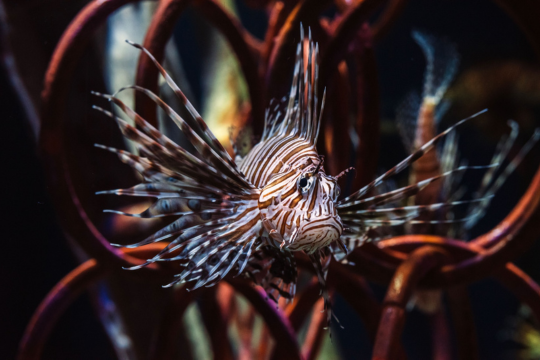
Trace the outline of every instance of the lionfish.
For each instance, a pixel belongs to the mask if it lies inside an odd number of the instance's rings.
[[[183,269],[168,286],[189,281],[191,289],[215,285],[233,270],[238,274],[243,273],[265,288],[269,297],[276,301],[280,296],[290,299],[295,295],[297,272],[294,252],[302,251],[309,256],[319,280],[329,321],[331,316],[326,280],[328,265],[332,254],[339,259],[369,239],[370,230],[385,225],[402,224],[423,213],[457,205],[453,203],[437,203],[429,205],[385,208],[381,206],[415,195],[428,185],[446,176],[473,168],[463,166],[403,188],[373,196],[372,191],[390,177],[402,171],[431,149],[457,126],[485,111],[480,112],[458,123],[427,142],[396,166],[356,192],[341,199],[337,181],[348,169],[335,176],[325,173],[323,161],[316,148],[326,94],[325,89],[319,109],[318,81],[319,69],[319,47],[311,38],[311,30],[307,39],[302,29],[298,45],[290,93],[283,103],[285,108],[278,106],[267,110],[262,138],[244,157],[236,156],[234,160],[211,132],[199,114],[155,58],[141,45],[126,41],[147,54],[191,115],[184,119],[154,93],[136,85],[118,90],[130,89],[143,93],[156,103],[178,126],[200,156],[196,156],[175,143],[114,96],[94,93],[112,101],[136,124],[135,128],[109,111],[93,106],[115,120],[126,138],[138,144],[139,155],[101,145],[96,146],[112,152],[142,175],[144,182],[131,188],[103,191],[97,193],[149,197],[158,199],[148,209],[136,215],[114,210],[104,211],[141,218],[178,217],[174,221],[140,242],[126,246],[131,248],[166,240],[170,241],[165,248],[142,265],[130,269],[135,269],[159,261],[178,261]]]

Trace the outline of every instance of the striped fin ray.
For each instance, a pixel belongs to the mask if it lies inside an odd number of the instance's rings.
[[[96,92],[90,92],[94,95],[102,97],[110,101],[120,108],[130,119],[134,121],[135,125],[144,132],[147,136],[156,141],[172,153],[179,153],[182,155],[186,155],[186,151],[179,146],[153,126],[128,106],[119,99],[114,96],[109,95]],[[96,106],[92,107],[107,114],[108,116],[113,117],[113,115],[106,111]],[[191,155],[190,159],[190,160],[199,160],[192,156]],[[192,154],[187,153],[188,156]]]
[[[490,202],[491,196],[495,194],[504,183],[508,177],[516,168],[531,149],[540,139],[540,128],[537,128],[532,136],[519,152],[502,171],[498,177],[493,181],[491,186],[486,186],[481,188],[481,192],[477,196],[484,195],[485,200],[481,202],[476,206],[472,206],[467,212],[471,215],[471,219],[465,223],[464,228],[468,230],[473,227],[485,212]],[[508,142],[513,142],[510,135]],[[490,183],[487,180],[483,183]],[[490,195],[489,199],[486,195]],[[505,147],[503,146],[503,152]]]
[[[407,198],[416,194],[430,184],[441,179],[459,172],[463,172],[467,170],[475,170],[488,169],[498,164],[490,164],[492,165],[480,166],[462,166],[456,169],[448,171],[442,174],[419,182],[415,184],[404,187],[382,194],[358,200],[341,203],[337,206],[340,214],[346,209],[353,208],[367,209],[371,207],[379,206],[391,202],[395,202]]]
[[[160,199],[169,198],[181,198],[191,200],[204,200],[212,202],[216,202],[219,200],[225,200],[231,197],[227,195],[219,196],[223,193],[219,189],[199,186],[183,183],[181,187],[162,183],[142,183],[127,189],[120,189],[108,190],[96,192],[96,195],[108,194],[134,196],[137,197],[152,197]],[[213,195],[212,197],[191,195],[187,194],[186,190],[196,192],[200,190],[204,190]]]
[[[170,147],[165,148],[162,144],[157,142],[123,120],[108,111],[96,106],[92,107],[115,120],[126,138],[136,142],[140,153],[148,157],[153,161],[157,163],[162,163],[168,167],[173,167],[169,170],[175,170],[193,178],[199,178],[207,173],[210,175],[206,180],[210,180],[216,178],[220,178],[236,188],[239,186],[223,174],[219,173],[216,169],[200,160],[174,143],[174,147]],[[93,93],[111,100],[113,99],[107,95]],[[202,174],[200,168],[205,170]]]
[[[143,264],[130,268],[134,270],[155,262],[176,261],[183,269],[169,286],[179,282],[192,282],[191,287],[209,286],[224,278],[233,268],[242,271],[247,267],[253,250],[260,241],[262,230],[258,200],[260,191],[242,174],[223,147],[214,137],[200,116],[163,69],[146,50],[134,45],[147,53],[152,59],[168,83],[183,101],[191,116],[185,120],[155,94],[136,85],[118,90],[132,89],[146,95],[160,107],[179,127],[198,152],[200,157],[190,153],[172,141],[115,96],[94,93],[107,99],[124,112],[136,125],[131,125],[109,111],[96,107],[100,111],[115,120],[126,138],[134,142],[138,147],[139,155],[101,145],[96,146],[116,154],[120,159],[142,175],[144,182],[126,189],[105,190],[97,193],[155,198],[154,203],[141,213],[133,214],[115,210],[104,210],[109,213],[140,218],[178,217],[173,221],[137,243],[126,246],[133,248],[161,241],[169,241],[165,248]]]
[[[235,216],[231,216],[226,224],[212,230],[196,236],[191,233],[189,238],[181,237],[183,241],[173,242],[163,251],[147,262],[149,263],[160,261],[183,261],[185,269],[177,275],[177,279],[167,286],[171,286],[177,283],[196,281],[191,290],[203,286],[211,286],[223,278],[232,269],[237,265],[239,270],[246,266],[246,262],[249,258],[254,244],[262,232],[261,224],[258,215],[258,209],[255,202],[249,205],[245,206],[245,210]],[[164,257],[169,254],[174,254],[175,250],[181,252],[171,258]]]
[[[108,111],[102,109],[98,107],[93,107],[114,119],[117,123],[125,136],[129,139],[136,142],[138,146],[142,150],[155,161],[160,163],[185,175],[190,175],[194,178],[200,178],[208,173],[206,180],[210,181],[215,177],[221,178],[225,183],[234,188],[244,191],[245,186],[248,182],[242,177],[231,173],[229,168],[221,166],[222,164],[211,154],[203,153],[204,158],[210,161],[210,165],[198,159],[177,145],[170,144],[166,147],[152,138],[158,138],[166,144],[173,141],[168,140],[164,136],[160,137],[155,133],[150,137]],[[132,110],[123,104],[120,100],[108,95],[93,93],[96,95],[104,97],[112,101],[125,111],[126,115],[143,126],[149,125],[146,121],[142,122],[142,119]],[[203,149],[210,149],[207,144],[202,144]],[[200,168],[207,170],[201,174]],[[189,127],[187,126],[183,131],[189,131]]]
[[[320,112],[318,110],[319,105],[318,90],[319,64],[318,65],[319,49],[318,45],[313,42],[311,36],[311,30],[309,27],[307,39],[305,36],[303,27],[301,27],[300,34],[300,41],[297,46],[295,63],[292,82],[287,107],[284,115],[282,119],[278,120],[281,113],[275,108],[267,112],[267,116],[265,120],[265,130],[261,141],[265,141],[274,136],[280,136],[293,135],[307,140],[314,145],[316,144],[320,126],[321,115],[324,107],[325,93],[323,95]]]
[[[348,227],[348,231],[341,236],[341,240],[346,246],[346,251],[335,246],[332,247],[332,252],[335,259],[343,263],[347,263],[346,256],[355,249],[367,242],[374,242],[389,238],[396,236],[396,232],[394,228],[408,225],[429,224],[433,225],[448,224],[464,224],[473,219],[477,216],[473,214],[462,218],[433,220],[415,220],[414,216],[402,218],[390,219],[378,219],[368,220],[362,219],[344,220],[344,224]],[[398,232],[401,233],[405,230],[403,229]]]
[[[350,211],[340,213],[340,217],[345,221],[355,219],[390,219],[388,220],[397,219],[412,219],[424,213],[437,211],[442,209],[446,209],[483,202],[487,199],[480,198],[482,199],[465,200],[461,200],[449,202],[438,203],[427,205],[417,205],[389,208],[380,208],[364,210]]]
[[[153,234],[137,244],[128,245],[127,247],[137,247],[164,240],[174,238],[164,249],[143,264],[128,269],[135,270],[152,263],[163,261],[179,261],[184,270],[180,272],[175,280],[167,286],[171,286],[180,282],[195,282],[190,289],[194,289],[203,286],[210,286],[224,277],[235,267],[242,270],[246,265],[254,245],[262,232],[256,199],[247,201],[238,201],[235,209],[228,209],[229,215],[221,218],[201,222],[200,218],[193,217],[204,211],[210,213],[214,210],[202,210],[198,212],[186,212],[186,218],[181,218]],[[214,209],[216,214],[224,214],[226,209]]]
[[[179,216],[195,214],[206,216],[205,214],[225,214],[230,213],[237,204],[235,201],[223,201],[217,202],[216,199],[205,196],[193,196],[181,194],[176,198],[160,198],[144,211],[138,214],[131,214],[114,210],[103,210],[106,212],[141,218],[153,218],[169,216]]]
[[[408,224],[451,224],[469,221],[469,220],[475,216],[468,216],[470,217],[456,219],[434,220],[412,220],[408,218],[402,219],[385,220],[383,219],[365,220],[355,219],[350,222],[361,224],[363,226],[377,226],[375,227],[384,226],[394,226]]]
[[[476,196],[483,196],[494,182],[499,180],[500,178],[494,181],[495,175],[502,167],[503,163],[506,159],[510,150],[514,144],[517,137],[519,133],[519,128],[518,124],[514,121],[509,121],[508,124],[511,128],[511,133],[507,136],[503,136],[497,145],[497,147],[492,159],[491,163],[497,163],[500,165],[491,169],[485,174],[483,178],[480,186],[477,192]]]
[[[199,169],[200,179],[196,179],[170,170],[156,162],[150,160],[130,153],[126,151],[104,146],[95,143],[96,147],[109,151],[118,155],[121,161],[129,165],[141,174],[146,182],[164,184],[177,187],[179,195],[183,190],[206,195],[214,198],[219,196],[214,194],[228,195],[245,196],[245,191],[239,192],[239,191],[226,186],[226,183],[220,182],[219,177],[212,177],[212,175],[204,174],[204,167]],[[122,195],[122,192],[130,193],[130,189],[112,190],[118,195]],[[224,189],[228,194],[223,193]]]
[[[231,166],[226,159],[222,157],[199,136],[182,117],[181,117],[167,104],[154,93],[144,88],[135,85],[123,88],[118,92],[130,89],[141,92],[147,96],[159,106],[177,125],[203,158],[218,170],[232,179],[244,188],[255,188],[244,176],[235,165]]]
[[[216,151],[219,156],[226,160],[229,166],[236,168],[235,163],[219,141],[215,137],[193,105],[189,101],[167,72],[149,51],[139,44],[126,40],[127,43],[144,52],[149,57],[168,84],[191,115],[193,119],[188,119],[187,121],[190,127],[210,146]]]
[[[454,224],[466,222],[468,218],[453,220],[429,221],[405,219],[386,220],[374,221],[367,223],[360,221],[356,223],[348,222],[348,229],[347,233],[342,234],[341,239],[345,247],[343,249],[334,244],[331,249],[334,258],[341,263],[355,265],[347,260],[347,256],[354,250],[364,244],[370,242],[376,242],[397,236],[396,235],[396,228],[405,226],[412,223],[417,224],[424,224],[429,223],[436,225],[443,223]],[[399,229],[397,233],[403,233],[404,229]]]
[[[295,64],[293,76],[287,109],[284,118],[279,125],[275,132],[270,132],[269,137],[273,136],[277,134],[283,135],[292,122],[290,120],[299,107],[297,96],[297,92],[299,91],[299,79],[303,70],[303,58],[302,54],[303,48],[300,42],[297,46]],[[302,40],[303,38],[303,28],[302,31]]]
[[[332,244],[331,249],[332,255],[336,261],[346,264],[354,265],[355,264],[347,260],[347,256],[355,249],[366,242],[372,241],[364,232],[359,230],[356,234],[363,234],[361,235],[351,235],[351,236],[343,234],[339,240],[344,244],[343,248],[337,246],[337,244]]]
[[[225,214],[230,213],[234,210],[230,209],[210,209],[202,210],[197,212],[191,211],[181,211],[182,204],[177,201],[173,201],[169,203],[174,207],[170,210],[163,210],[169,212],[156,212],[161,206],[150,208],[139,214],[135,214],[114,210],[107,209],[103,212],[127,216],[131,217],[144,218],[157,218],[169,216],[180,216],[198,214],[198,215],[207,214]]]
[[[223,217],[213,220],[201,220],[201,216],[194,214],[183,216],[139,242],[134,244],[125,245],[113,244],[116,247],[134,248],[154,243],[175,237],[169,244],[169,247],[173,246],[186,240],[187,238],[196,236],[209,231],[224,224],[229,223],[235,216],[229,216]]]
[[[122,215],[146,218],[150,217],[181,216],[181,218],[138,243],[127,247],[137,247],[156,242],[174,238],[163,251],[142,265],[132,268],[136,269],[157,261],[188,261],[185,269],[177,281],[197,281],[195,287],[210,284],[214,281],[218,281],[230,271],[238,263],[242,268],[246,266],[253,244],[260,235],[261,231],[256,192],[252,197],[238,196],[225,196],[221,198],[209,198],[205,195],[200,196],[188,194],[178,193],[176,198],[171,198],[174,187],[159,182],[152,186],[148,184],[140,184],[134,187],[138,191],[154,191],[153,196],[160,196],[155,193],[156,189],[163,189],[168,191],[167,197],[161,198],[141,214],[129,214],[112,210],[106,211]],[[132,162],[137,156],[118,150]],[[216,265],[211,268],[204,270],[206,265],[204,259],[210,259],[208,267],[217,259]],[[172,258],[167,256],[179,250],[181,254]],[[127,194],[119,190],[114,190],[107,193]],[[183,187],[181,182],[178,186]],[[193,200],[192,204],[188,199]]]
[[[370,183],[351,195],[338,202],[338,207],[345,206],[349,203],[361,198],[383,182],[388,178],[402,171],[429,151],[439,143],[447,134],[456,129],[460,125],[482,114],[488,110],[485,109],[476,113],[469,117],[465,118],[441,133],[426,143],[416,151],[410,155],[397,165]]]
[[[421,215],[425,213],[434,212],[443,209],[454,209],[459,206],[469,205],[475,203],[481,204],[486,199],[473,199],[475,200],[457,201],[427,205],[410,206],[399,208],[382,209],[368,210],[364,212],[360,211],[356,214],[355,212],[342,216],[343,223],[348,229],[347,233],[343,235],[341,239],[345,245],[345,249],[340,249],[336,246],[333,246],[332,251],[336,260],[343,261],[350,252],[367,241],[377,241],[397,235],[396,234],[396,227],[424,224],[436,225],[447,224],[464,224],[475,218],[476,214],[468,215],[462,218],[453,218],[429,220],[416,219]]]
[[[159,199],[164,198],[174,198],[179,197],[178,193],[181,189],[173,185],[158,183],[143,183],[134,186],[128,189],[120,189],[108,190],[96,192],[96,195],[108,194],[121,195],[126,195],[140,197],[155,197]]]
[[[92,92],[92,94],[106,99],[112,102],[120,108],[130,119],[134,121],[137,126],[143,130],[144,134],[137,129],[115,115],[111,112],[94,105],[93,108],[101,112],[115,120],[119,126],[124,136],[133,141],[138,142],[149,156],[155,155],[148,149],[144,147],[145,143],[151,143],[151,149],[159,149],[161,153],[166,153],[177,154],[181,157],[178,160],[183,163],[191,164],[197,166],[202,166],[207,165],[209,170],[217,173],[215,169],[209,166],[176,144],[151,125],[120,100],[113,96],[96,92]],[[157,142],[160,145],[152,144],[151,141]]]
[[[391,238],[396,236],[395,228],[399,226],[407,225],[407,222],[401,223],[398,221],[392,225],[384,225],[380,223],[372,224],[368,226],[355,224],[349,224],[349,231],[345,234],[342,235],[341,239],[346,246],[347,252],[344,251],[335,247],[332,248],[336,260],[344,263],[348,263],[345,257],[358,247],[368,242],[376,242],[385,239]]]
[[[329,256],[331,252],[330,248],[326,248],[309,255],[309,257],[315,270],[321,290],[322,295],[324,303],[324,308],[327,316],[325,329],[329,329],[333,317],[340,326],[339,321],[332,311],[332,305],[326,281],[328,271],[328,267],[332,258]]]
[[[167,169],[156,163],[152,162],[146,158],[135,155],[127,151],[105,146],[98,144],[94,144],[94,146],[116,154],[121,161],[129,165],[143,176],[146,181],[154,181],[177,185],[179,186],[182,182],[187,182],[191,179],[180,174],[175,173]]]
[[[283,108],[287,109],[287,104],[285,103],[288,98],[284,96],[279,102],[275,98],[271,99],[268,107],[265,112],[265,118],[263,134],[260,141],[266,141],[275,130],[275,127],[282,114]]]
[[[455,168],[459,159],[458,141],[459,139],[457,132],[451,132],[445,140],[440,157],[440,168],[443,173]],[[446,177],[444,181],[443,185],[440,189],[441,193],[441,198],[446,200],[455,199],[460,199],[454,197],[460,183],[463,172],[462,172],[455,175]],[[495,168],[489,168],[486,173],[491,171]]]

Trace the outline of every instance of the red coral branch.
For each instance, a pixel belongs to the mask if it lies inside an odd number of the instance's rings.
[[[237,292],[245,297],[263,318],[273,338],[278,343],[281,350],[291,359],[301,359],[300,350],[296,339],[296,335],[288,319],[279,311],[274,303],[266,297],[264,290],[255,288],[248,282],[240,280],[230,280],[229,283]]]
[[[175,354],[175,347],[177,347],[178,342],[182,342],[182,357],[188,359],[193,359],[190,346],[189,341],[186,337],[185,331],[182,320],[187,307],[191,304],[198,292],[189,292],[184,288],[179,288],[174,290],[174,295],[164,312],[163,316],[157,329],[156,340],[150,352],[150,359],[163,360],[174,358]]]
[[[66,97],[75,66],[80,59],[83,51],[98,29],[112,13],[134,0],[106,0],[90,2],[70,24],[62,36],[55,50],[46,73],[42,95],[40,150],[47,177],[49,189],[62,226],[72,239],[76,240],[85,251],[89,255],[112,265],[127,267],[140,264],[141,262],[112,247],[91,221],[82,206],[74,186],[70,170],[67,166],[66,154],[70,151],[65,148],[64,137]],[[152,266],[143,271],[150,271],[155,270],[156,266]]]
[[[411,254],[397,270],[388,288],[384,302],[382,314],[374,346],[373,359],[380,360],[395,359],[398,353],[396,345],[399,341],[405,320],[406,314],[406,306],[410,299],[413,292],[417,287],[421,279],[431,270],[447,261],[447,255],[435,247],[424,246]]]
[[[452,316],[453,323],[456,338],[458,359],[465,360],[478,360],[479,358],[476,329],[468,293],[465,287],[461,286],[448,289],[447,293],[447,297],[449,309]]]
[[[41,303],[34,314],[26,329],[20,344],[20,349],[18,357],[19,360],[36,360],[40,358],[43,347],[53,327],[59,318],[75,298],[90,286],[105,276],[106,272],[105,268],[97,263],[95,260],[91,259],[82,264],[61,280],[49,293]]]

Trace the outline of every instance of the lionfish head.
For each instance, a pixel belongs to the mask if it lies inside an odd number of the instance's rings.
[[[340,238],[343,229],[343,225],[335,207],[340,191],[336,178],[325,174],[322,164],[322,159],[313,161],[309,159],[307,164],[275,174],[263,189],[259,199],[259,207],[265,228],[272,239],[280,244],[280,246],[294,251],[303,250],[308,253],[312,253]]]

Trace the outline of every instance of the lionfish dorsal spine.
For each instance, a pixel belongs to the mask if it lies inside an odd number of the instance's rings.
[[[192,117],[193,118],[187,121],[190,127],[202,138],[223,158],[227,161],[229,165],[235,168],[236,165],[226,150],[213,134],[204,121],[202,117],[174,81],[163,67],[147,49],[136,43],[126,40],[127,43],[144,52],[151,60],[172,90],[181,102],[186,108]]]

